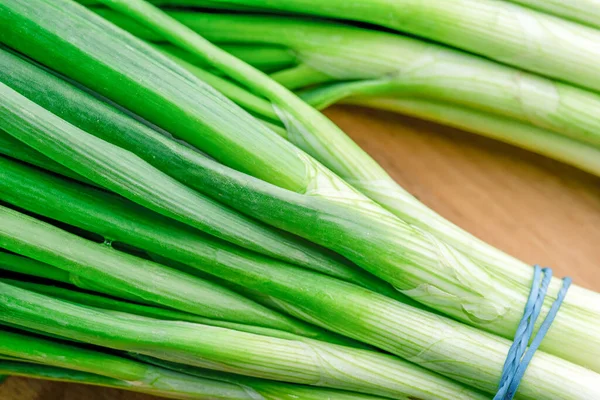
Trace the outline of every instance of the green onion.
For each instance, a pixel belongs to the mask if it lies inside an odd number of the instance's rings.
[[[212,41],[278,44],[288,47],[294,51],[302,65],[276,74],[281,82],[293,89],[333,80],[366,80],[337,85],[337,98],[350,96],[367,98],[377,96],[419,97],[470,107],[516,119],[600,147],[600,124],[596,116],[600,111],[600,98],[598,94],[505,66],[471,55],[430,43],[389,33],[311,20],[254,15],[222,14],[180,12],[169,14]]]
[[[390,110],[442,123],[510,143],[564,162],[600,176],[598,149],[531,125],[511,119],[458,105],[445,104],[431,98],[437,96],[429,94],[427,99],[418,98],[411,94],[414,77],[404,77],[379,81],[352,82],[322,87],[302,94],[304,99],[319,109],[338,101]],[[344,34],[335,29],[340,27],[332,24],[308,24],[300,20],[293,22],[279,18],[228,16],[188,14],[171,14],[214,40],[230,40],[254,42],[258,40],[282,43],[295,49],[302,59],[315,66],[318,58],[314,51],[322,53],[325,49],[308,49],[306,43],[320,41],[327,42],[330,37]],[[246,110],[257,113],[263,118],[273,118],[272,110],[268,108],[264,99],[252,95],[238,87],[232,87],[231,83],[187,63],[188,69],[220,91]],[[329,75],[303,63],[298,66],[272,75],[274,79],[290,89],[298,88],[333,79]],[[353,78],[359,78],[365,71],[372,72],[385,54],[405,54],[392,49],[392,42],[387,50],[375,36],[368,45],[360,46],[359,51],[365,53],[363,59],[373,64],[356,70]],[[326,52],[333,58],[333,52],[338,56],[336,61],[328,60],[322,64],[325,71],[336,68],[335,73],[345,75],[352,69],[351,49],[336,42],[336,48]],[[443,94],[452,96],[443,100],[462,103],[467,99],[459,92],[466,89],[465,85],[451,84],[451,78],[444,76],[445,85],[460,88]],[[99,9],[99,13],[138,34],[140,29],[119,15]],[[525,120],[531,117],[516,103],[512,117],[519,116]],[[489,93],[489,98],[496,102],[498,90],[477,88],[484,94]],[[513,93],[507,92],[507,99],[517,99],[522,92],[515,84]],[[483,77],[490,75],[498,66],[488,61],[491,70],[478,74]],[[282,24],[290,24],[283,35],[274,34]],[[429,85],[436,85],[434,78],[419,77]],[[469,63],[469,58],[477,59],[465,54],[465,67],[455,71],[463,71]],[[377,96],[360,95],[361,91],[375,91]],[[477,96],[473,99],[479,107],[485,96]],[[408,87],[408,93],[403,89],[399,92],[398,84]],[[424,96],[423,90],[418,88],[417,97]],[[531,103],[542,105],[544,100],[540,99]],[[497,105],[495,111],[502,112],[504,108]],[[555,132],[570,132],[556,127]],[[571,124],[575,130],[580,130],[581,126]],[[439,93],[444,84],[436,86]],[[185,61],[177,60],[182,65],[186,67]],[[230,29],[222,29],[229,22]],[[297,31],[301,31],[302,35],[292,35]],[[574,93],[585,93],[576,88]],[[482,85],[483,79],[478,79],[478,85]],[[595,119],[589,118],[590,123],[595,124]],[[583,132],[581,138],[585,139],[587,133]],[[326,32],[308,28],[320,28]],[[427,43],[425,47],[436,48]],[[360,30],[346,27],[346,30]],[[453,50],[445,50],[449,55]],[[403,70],[398,63],[397,69]],[[387,97],[380,95],[388,92]],[[414,57],[403,57],[410,60]],[[238,27],[240,31],[231,28]],[[595,129],[588,131],[595,133]]]
[[[282,300],[282,304],[289,312],[346,335],[378,346],[422,365],[492,393],[510,342],[478,331],[455,322],[398,303],[376,294],[325,276],[300,269],[273,265],[269,268],[268,264],[254,272],[248,270],[252,264],[237,263],[237,268],[211,268],[212,272],[232,281],[263,291]],[[582,374],[585,370],[543,353],[535,358],[530,370],[533,377],[530,381],[526,378],[520,390],[527,399],[527,393],[540,393],[540,387],[551,384],[537,377],[541,374],[556,382],[557,388],[544,390],[544,393],[554,393],[560,386],[571,392],[576,389],[560,381],[561,376],[579,386],[587,387],[586,380],[594,381],[599,377],[590,372]],[[28,218],[22,216],[18,225],[28,234]],[[580,393],[576,391],[571,394],[564,398],[580,398]],[[44,330],[45,328],[28,324],[30,328]],[[61,331],[47,331],[54,334],[65,336]],[[3,225],[12,225],[2,218]],[[179,343],[178,339],[172,339],[171,343]],[[340,297],[346,300],[340,304]],[[537,394],[530,398],[540,398]]]
[[[290,68],[296,63],[296,58],[289,49],[277,46],[259,46],[255,44],[251,46],[235,44],[225,45],[222,48],[234,56],[263,71],[270,72],[278,71],[286,68]],[[161,50],[172,53],[176,56],[183,59],[189,63],[194,64],[199,63],[199,66],[206,66],[199,60],[188,53],[175,46],[163,43],[156,43]],[[147,35],[153,35],[152,31],[148,31]]]
[[[70,345],[57,343],[31,336],[21,335],[0,329],[0,354],[20,359],[25,359],[39,363],[47,363],[54,366],[74,369],[80,371],[100,374],[115,379],[130,381],[144,380],[139,377],[145,375],[151,369],[137,362],[128,360],[91,350],[87,350]]]
[[[427,305],[470,324],[512,338],[528,293],[531,279],[531,269],[488,247],[479,249],[479,258],[465,255],[420,228],[405,223],[355,191],[308,156],[281,140],[279,136],[214,93],[211,110],[230,110],[226,118],[214,120],[198,100],[206,90],[194,76],[176,68],[156,52],[140,64],[131,61],[150,53],[152,49],[67,1],[54,7],[42,0],[18,4],[11,0],[2,37],[7,42],[129,108],[181,138],[194,140],[193,144],[225,163],[292,191],[264,185],[245,176],[228,175],[228,185],[214,181],[214,175],[205,177],[203,191],[244,212],[337,251]],[[332,135],[310,143],[331,154],[333,143],[341,149],[357,147],[319,114],[259,72],[211,46],[158,11],[136,2],[138,16],[154,27],[159,23],[161,32],[167,32],[174,41],[210,61],[213,65],[274,101],[282,109],[293,134],[313,140],[307,132]],[[599,303],[597,295],[574,286],[543,346],[553,353],[598,370],[599,339],[590,333],[597,331]],[[403,193],[372,160],[356,157],[345,171],[360,171],[370,178],[365,180],[384,201],[390,193]],[[415,206],[416,220],[423,214],[447,231],[448,224],[432,217],[431,212],[405,194],[403,200]],[[465,249],[472,247],[474,240],[463,235],[461,241]],[[132,97],[130,93],[137,93],[145,99],[143,106]],[[555,294],[560,282],[555,279],[550,292]],[[44,48],[54,48],[51,55],[38,50]],[[195,118],[205,115],[201,123]],[[564,337],[574,339],[565,344]]]
[[[6,74],[0,73],[0,79],[4,79],[11,84],[12,88],[81,129],[113,144],[136,153],[146,161],[190,187],[201,191],[202,187],[197,184],[202,180],[197,176],[203,168],[212,170],[220,168],[218,164],[211,161],[201,154],[164,136],[100,100],[14,55],[5,52],[4,57],[0,54],[1,59],[6,67]],[[353,266],[335,254],[294,242],[291,238],[280,235],[279,257],[295,263],[369,288],[386,294],[398,296],[393,288],[357,267]],[[250,102],[257,105],[257,110],[270,105],[265,101],[261,102],[256,96],[246,95]],[[291,241],[290,245],[301,246],[296,253],[288,247],[281,247],[287,239]],[[224,82],[222,78],[212,75],[214,80]],[[239,89],[235,93],[247,94]],[[232,88],[237,89],[236,85],[227,85]],[[188,65],[191,69],[200,70]],[[203,76],[211,75],[205,72]]]
[[[154,374],[153,378],[158,382],[131,383],[127,381],[109,378],[99,375],[67,369],[29,363],[16,360],[12,361],[2,361],[0,356],[0,371],[16,376],[53,381],[82,384],[120,389],[176,399],[207,399],[208,395],[210,399],[225,400],[243,400],[252,399],[251,395],[244,392],[244,388],[237,388],[233,386],[207,380],[199,380],[184,374],[175,374],[167,370],[163,371],[156,369],[160,376]]]
[[[24,141],[41,152],[93,181],[149,208],[229,241],[250,249],[289,261],[314,268],[346,268],[310,243],[272,229],[242,216],[214,201],[201,195],[169,177],[131,153],[80,130],[2,84],[8,98],[10,92],[15,119],[3,118],[2,125],[8,133]],[[138,134],[143,131],[163,148],[178,145],[145,127],[128,116],[117,111],[73,88],[66,93],[75,96],[66,98],[75,106],[80,98],[89,106],[86,113],[78,113],[79,107],[62,108],[54,97],[44,96],[44,92],[35,91],[26,73],[19,72],[19,67],[32,71],[25,62],[14,55],[0,51],[4,64],[16,67],[10,69],[11,73],[1,76],[5,81],[34,97],[39,95],[45,104],[53,104],[55,108],[99,135],[106,135],[120,144],[126,143],[130,148],[137,145]],[[154,148],[145,152],[145,159],[156,159]],[[50,135],[65,141],[60,148],[53,147],[55,142]],[[95,111],[109,113],[106,119],[98,120]],[[56,80],[49,83],[59,85],[48,89],[60,92],[60,81]],[[155,160],[159,163],[164,162],[177,163],[178,160]],[[3,107],[4,112],[11,113],[8,102]],[[34,133],[37,128],[39,135]]]
[[[476,399],[485,397],[418,367],[385,354],[339,346],[306,339],[301,341],[281,339],[203,325],[180,322],[155,320],[142,317],[110,313],[74,305],[8,285],[0,282],[0,320],[44,331],[69,338],[83,339],[88,343],[152,356],[170,361],[181,362],[201,367],[263,378],[356,391],[395,398],[412,397],[431,399]]]
[[[275,123],[279,122],[279,118],[271,103],[266,100],[252,94],[241,88],[234,83],[226,79],[210,73],[182,59],[169,50],[163,53],[168,56],[203,81],[218,89],[223,94],[240,106],[250,112]],[[158,50],[162,50],[159,46]]]
[[[435,122],[498,140],[563,162],[600,177],[600,149],[582,143],[552,132],[511,119],[473,109],[425,99],[418,99],[407,97],[377,97],[373,98],[350,97],[340,100],[345,104],[351,104],[390,111]],[[317,108],[324,108],[326,104],[333,100],[333,95],[338,91],[331,87],[324,87],[302,93],[303,98]],[[332,89],[333,93],[328,91]]]
[[[305,63],[303,63],[288,69],[281,70],[272,74],[271,78],[291,90],[326,82],[330,82],[332,78],[328,73],[316,70]]]
[[[65,283],[71,283],[70,280],[71,274],[66,271],[32,259],[4,252],[0,252],[0,270],[8,271],[37,277],[53,281]]]
[[[143,304],[152,305],[157,304],[142,297],[125,290],[120,290],[111,285],[107,285],[83,278],[82,277],[59,268],[55,268],[45,263],[17,255],[0,252],[0,269],[17,273],[41,278],[74,285],[80,288],[119,297],[131,301]]]
[[[214,371],[186,365],[171,362],[147,356],[136,354],[129,354],[133,357],[144,362],[164,368],[194,376],[234,383],[243,383],[260,392],[263,396],[274,395],[282,396],[272,400],[278,400],[282,398],[288,398],[284,394],[291,398],[296,398],[310,400],[334,399],[347,400],[351,400],[355,397],[344,397],[347,396],[358,396],[357,399],[376,399],[371,396],[357,393],[352,393],[337,391],[311,388],[307,386],[284,384],[272,381],[267,381],[244,377],[238,375],[226,374]],[[313,397],[318,394],[332,397]]]
[[[260,275],[263,269],[284,264],[230,245],[160,216],[117,196],[43,173],[0,157],[0,199],[35,213],[87,230],[92,231],[109,238],[116,243],[126,243],[141,249],[194,266],[213,274],[216,269],[226,267],[236,269],[238,265],[244,265],[248,271]],[[402,296],[382,286],[382,292],[391,297],[405,300]],[[33,269],[29,264],[26,268]]]
[[[223,400],[279,400],[282,396],[295,397],[304,400],[338,399],[343,400],[376,400],[382,398],[363,394],[347,392],[328,389],[316,389],[298,385],[290,385],[267,381],[253,384],[256,388],[260,384],[260,390],[251,390],[245,383],[237,391],[225,390],[229,385],[224,385],[220,382],[192,379],[189,374],[173,377],[173,372],[163,373],[157,385],[149,387],[131,385],[129,382],[116,380],[88,373],[65,369],[16,361],[0,362],[0,371],[16,376],[47,380],[116,388],[130,391],[139,392],[171,398],[188,400],[193,399],[207,399],[207,395],[211,396],[210,399]],[[214,397],[218,395],[227,397]],[[162,383],[167,383],[163,388]],[[261,397],[257,397],[259,391]]]
[[[294,340],[298,340],[301,337],[288,332],[259,326],[247,325],[231,322],[204,318],[191,314],[170,309],[165,309],[156,307],[137,304],[82,292],[55,286],[38,284],[24,281],[0,278],[2,282],[51,297],[90,307],[138,315],[161,320],[183,321],[226,328],[230,329],[262,335]],[[50,269],[54,268],[48,265]]]
[[[279,145],[268,138],[272,133],[217,92],[166,57],[71,1],[36,0],[32,2],[11,0],[2,4],[2,22],[5,27],[0,34],[3,42],[109,98],[182,139],[210,154],[219,153],[219,160],[238,160],[233,166],[249,173],[246,163],[252,163],[252,170],[262,170],[261,175],[281,186],[293,190],[303,190],[308,178],[299,152],[282,141]],[[259,158],[255,153],[267,148],[271,151],[266,159]],[[245,146],[249,136],[253,136],[253,147]],[[227,139],[222,132],[233,135]],[[52,48],[53,52],[45,52],[46,48]],[[280,163],[288,166],[276,168]],[[28,34],[22,34],[26,26]]]
[[[79,181],[91,184],[92,182],[80,175],[67,168],[38,152],[30,147],[26,146],[21,142],[4,132],[0,130],[0,153],[14,159],[22,161],[56,173],[60,175],[66,176]]]
[[[320,110],[335,102],[339,102],[389,110],[451,126],[506,142],[569,164],[593,174],[600,175],[600,151],[595,148],[531,125],[474,109],[442,103],[434,100],[415,98],[409,95],[399,95],[395,97],[368,97],[352,96],[353,92],[364,86],[369,87],[371,82],[363,82],[326,86],[301,93],[303,99]],[[174,56],[174,60],[208,83],[249,112],[255,113],[261,118],[273,119],[273,110],[266,100],[252,94],[224,79]],[[320,72],[304,63],[296,67],[273,74],[272,78],[291,89],[298,88],[331,79],[328,75]],[[263,24],[262,18],[253,15],[254,22],[251,26],[241,26],[246,34],[235,39],[254,41],[260,39],[289,43],[279,35],[273,35],[274,28]],[[150,31],[140,34],[144,28],[135,26],[133,21],[125,19],[121,14],[111,13],[107,10],[97,9],[98,13],[145,38],[160,39]],[[209,32],[214,24],[206,23],[194,24],[190,17],[188,25],[193,27],[197,25],[201,33],[208,33],[209,37],[219,40],[224,31],[228,40],[232,30],[214,29],[214,35]],[[250,34],[257,26],[270,31],[270,35],[258,36]],[[180,49],[176,55],[192,62],[194,57]],[[292,40],[296,40],[293,46],[300,46],[307,40],[303,37],[292,36]],[[344,66],[351,62],[340,55],[337,65]],[[239,25],[239,16],[235,16],[236,21],[231,26]],[[306,54],[305,50],[298,53],[302,56]],[[363,46],[363,49],[369,49],[373,46]],[[366,59],[376,59],[376,57],[366,57]]]
[[[509,0],[515,3],[520,4],[541,11],[588,25],[596,28],[600,28],[600,7],[597,0],[572,0],[568,1],[558,0]]]
[[[22,254],[66,271],[93,283],[98,282],[102,288],[111,287],[118,295],[122,292],[141,298],[148,302],[215,319],[277,329],[345,343],[349,341],[326,333],[259,305],[227,289],[208,281],[199,279],[161,265],[114,250],[107,246],[87,241],[52,226],[6,208],[0,206],[0,219],[2,223],[0,230],[0,247]]]
[[[483,329],[509,337],[513,335],[512,328],[520,317],[522,307],[513,308],[507,299],[519,293],[522,297],[528,292],[531,276],[524,278],[527,285],[516,284],[514,267],[509,272],[482,269],[496,257],[500,259],[494,266],[503,265],[508,257],[486,248],[480,250],[485,256],[481,266],[464,254],[457,252],[431,235],[391,217],[329,176],[327,180],[327,190],[318,194],[338,202],[336,209],[327,211],[338,215],[320,219],[324,230],[298,226],[289,221],[290,211],[275,216],[260,209],[261,204],[248,205],[244,203],[235,205],[218,190],[219,199],[243,211],[337,251],[401,289],[410,296],[425,304]],[[413,202],[430,220],[440,219],[394,184],[384,172],[346,137],[318,117],[309,120],[308,116],[314,116],[313,110],[297,103],[292,95],[264,78],[260,73],[232,58],[166,15],[142,2],[130,0],[104,2],[160,32],[169,40],[196,55],[211,61],[215,67],[285,108],[282,115],[295,142],[302,147],[324,155],[321,159],[343,176],[348,176],[347,170],[362,172],[360,184],[364,182],[382,203],[386,201],[401,204],[394,195],[390,196],[388,189],[394,189],[404,202]],[[550,334],[543,345],[554,353],[600,371],[600,366],[594,366],[599,357],[589,357],[589,345],[585,351],[566,350],[562,341],[551,344]],[[372,218],[360,225],[353,214],[351,223],[339,205],[341,197],[345,203],[361,209]],[[578,291],[592,302],[591,308],[587,301],[579,303],[583,310],[592,310],[591,316],[597,309],[597,302],[592,294]],[[348,235],[343,242],[333,238],[343,219],[344,223],[342,230],[344,235],[351,234],[353,246],[347,247]],[[369,259],[361,258],[384,242],[384,236],[393,240],[376,255],[371,253]],[[467,250],[474,245],[471,236],[462,235],[461,245]],[[586,331],[568,324],[572,334],[586,335]],[[437,276],[433,270],[439,270],[440,258],[447,269]],[[456,277],[463,274],[473,280],[465,286],[465,281]],[[384,178],[383,182],[372,181],[378,172]],[[404,251],[392,255],[386,252],[401,247]],[[586,322],[596,326],[600,319],[593,317]],[[405,233],[403,243],[395,240],[401,232]],[[461,289],[455,287],[449,290],[447,285],[453,287],[458,279]],[[373,236],[377,236],[377,244],[370,242]],[[436,259],[426,268],[426,260]],[[417,259],[419,268],[411,270]],[[416,242],[420,243],[414,247],[406,244]],[[357,158],[347,157],[353,151]],[[325,208],[321,207],[318,212],[323,215]],[[334,142],[338,152],[332,152]],[[349,169],[349,165],[356,165],[355,170]],[[347,156],[340,162],[340,154]],[[460,273],[455,272],[457,268],[465,270]],[[285,106],[282,99],[290,100]],[[412,212],[413,219],[419,212]],[[482,302],[483,297],[490,303]],[[523,298],[516,303],[525,302]],[[495,282],[492,289],[491,279]],[[329,192],[335,186],[335,192]],[[515,319],[509,324],[508,319]],[[403,216],[407,213],[397,212]]]
[[[506,64],[595,90],[600,90],[600,69],[596,63],[600,55],[600,31],[505,1],[491,0],[410,0],[359,0],[350,2],[343,0],[316,1],[304,0],[281,0],[276,2],[268,0],[174,0],[169,1],[153,0],[160,5],[196,5],[232,9],[273,10],[365,22],[382,26],[442,43],[477,54]],[[590,6],[590,15],[597,15],[598,5]],[[570,7],[572,2],[561,2],[563,9]],[[584,7],[580,13],[587,13],[588,7]],[[106,0],[94,2],[107,4]],[[534,0],[537,4],[543,1]]]
[[[85,349],[71,344],[66,344],[19,333],[0,330],[0,357],[12,355],[23,361],[37,365],[18,363],[23,368],[15,368],[18,364],[12,363],[0,362],[0,372],[16,371],[15,375],[39,377],[46,379],[60,379],[59,371],[67,380],[142,392],[174,398],[244,399],[276,399],[280,396],[306,396],[306,399],[322,399],[328,396],[346,400],[377,399],[373,396],[268,381],[205,370],[195,369],[194,379],[191,374],[174,372],[172,368],[163,368],[142,363],[116,355],[112,355],[96,350]],[[59,368],[69,369],[69,374]]]

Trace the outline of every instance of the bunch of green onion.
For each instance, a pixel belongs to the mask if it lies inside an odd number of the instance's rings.
[[[317,109],[339,101],[395,110],[446,123],[513,143],[600,174],[600,137],[597,132],[598,84],[592,60],[595,47],[573,46],[563,56],[582,55],[567,68],[559,57],[518,58],[517,35],[491,48],[494,30],[478,36],[477,27],[441,23],[453,13],[475,1],[411,2],[402,10],[394,2],[232,1],[152,1],[160,5],[285,11],[361,20],[437,40],[512,65],[506,66],[453,49],[388,32],[307,18],[163,10],[142,0],[5,0],[0,5],[0,266],[0,374],[88,383],[183,399],[486,399],[495,393],[505,359],[530,291],[532,268],[469,235],[417,201]],[[520,385],[516,398],[586,400],[600,397],[600,295],[574,285]],[[495,11],[535,18],[593,41],[596,30],[512,4],[487,0],[469,9],[471,21]],[[547,313],[562,283],[553,278],[542,313]],[[448,31],[443,35],[421,20],[430,16]],[[389,18],[391,8],[409,18]],[[563,15],[559,6],[547,10]]]

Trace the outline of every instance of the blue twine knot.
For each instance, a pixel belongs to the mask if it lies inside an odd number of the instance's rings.
[[[550,327],[561,305],[572,282],[571,278],[564,278],[562,287],[543,322],[528,348],[535,325],[541,311],[548,287],[552,277],[552,268],[542,268],[537,264],[534,269],[534,277],[529,297],[524,310],[524,314],[519,324],[513,341],[504,364],[498,391],[493,400],[512,400],[516,392],[524,374],[535,352],[538,348]]]

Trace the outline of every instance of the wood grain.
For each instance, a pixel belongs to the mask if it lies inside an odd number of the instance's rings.
[[[497,247],[527,262],[552,266],[559,276],[569,275],[581,286],[600,291],[600,179],[548,159],[496,142],[437,125],[384,112],[350,107],[333,107],[326,112],[336,122],[385,168],[395,179],[423,202],[450,220]],[[0,388],[0,400],[150,400],[154,397],[108,389],[91,388],[80,385],[44,382],[10,377]]]

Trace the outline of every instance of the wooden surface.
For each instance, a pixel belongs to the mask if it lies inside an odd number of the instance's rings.
[[[450,220],[490,243],[527,262],[553,266],[558,276],[569,275],[581,286],[600,291],[600,179],[561,164],[506,145],[433,124],[388,113],[356,108],[336,108],[329,109],[326,113],[387,169],[395,179],[423,202]],[[0,386],[0,400],[148,400],[154,397],[112,390],[11,378]]]

